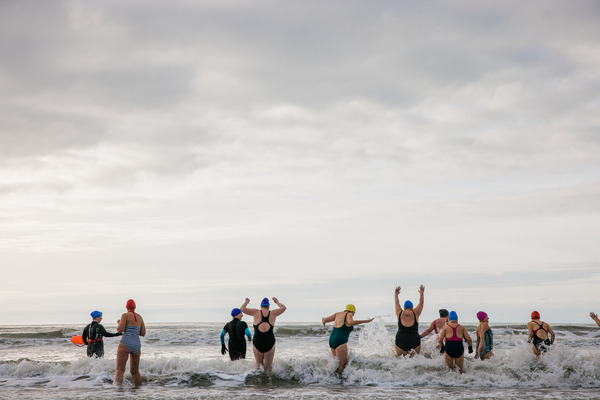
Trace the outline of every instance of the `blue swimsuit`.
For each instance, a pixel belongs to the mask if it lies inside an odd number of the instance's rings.
[[[124,333],[122,337],[121,342],[129,351],[132,354],[137,354],[141,348],[141,344],[139,336],[141,328],[141,326],[133,326],[127,325],[125,328]]]

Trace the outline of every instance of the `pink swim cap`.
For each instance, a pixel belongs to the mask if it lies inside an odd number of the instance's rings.
[[[484,320],[488,317],[487,313],[483,312],[484,311],[480,311],[477,313],[477,317],[480,322]]]
[[[129,299],[126,304],[126,309],[129,310],[135,310],[136,308],[136,304],[134,300],[133,299]]]

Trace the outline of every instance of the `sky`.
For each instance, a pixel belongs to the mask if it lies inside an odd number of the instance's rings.
[[[394,288],[401,285],[400,301],[418,301],[418,285],[426,286],[422,325],[436,317],[439,307],[457,311],[460,322],[475,321],[477,310],[487,311],[492,322],[527,322],[533,309],[551,324],[592,323],[589,312],[600,312],[600,46],[599,1],[313,1],[50,1],[0,1],[0,324],[88,323],[92,310],[101,310],[108,325],[125,312],[125,301],[134,298],[146,323],[228,321],[230,310],[249,298],[255,308],[263,297],[276,297],[288,307],[279,322],[316,322],[354,302],[359,319],[376,316],[394,322]]]

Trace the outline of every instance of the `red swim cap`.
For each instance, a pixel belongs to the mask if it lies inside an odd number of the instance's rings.
[[[135,310],[136,308],[136,304],[134,300],[133,299],[129,299],[126,304],[126,309],[129,310]]]
[[[540,319],[540,315],[538,311],[533,311],[531,314],[531,319]]]

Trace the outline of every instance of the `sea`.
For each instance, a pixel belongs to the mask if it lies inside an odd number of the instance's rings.
[[[486,361],[474,359],[474,354],[466,353],[464,374],[448,369],[437,349],[434,334],[423,340],[421,354],[412,358],[396,357],[394,350],[395,325],[378,317],[372,323],[359,326],[349,336],[349,363],[341,377],[336,376],[337,361],[333,358],[328,347],[328,338],[332,326],[325,328],[319,323],[278,323],[274,329],[277,339],[274,367],[270,375],[256,368],[250,345],[245,360],[232,362],[227,355],[221,356],[219,334],[226,321],[218,323],[147,323],[147,335],[142,340],[141,370],[143,386],[135,389],[127,371],[123,388],[114,387],[115,361],[119,337],[105,339],[105,357],[100,359],[86,357],[85,349],[70,343],[71,336],[80,334],[85,325],[0,325],[0,399],[224,399],[429,399],[600,399],[600,330],[596,325],[586,324],[552,326],[558,338],[548,353],[538,358],[532,353],[524,324],[490,323],[494,336],[494,357]],[[474,339],[476,324],[463,324]],[[116,325],[104,324],[108,331],[116,332]],[[421,322],[422,329],[428,326],[428,322]]]

